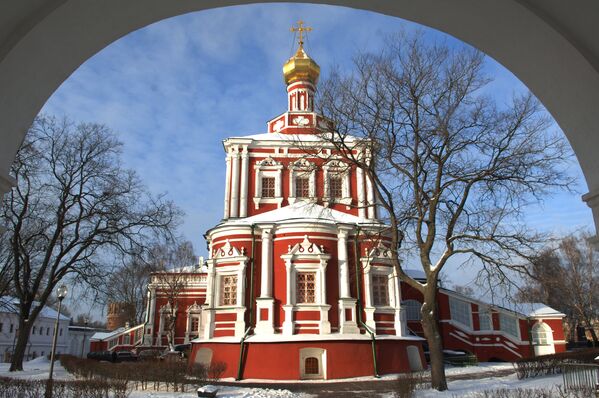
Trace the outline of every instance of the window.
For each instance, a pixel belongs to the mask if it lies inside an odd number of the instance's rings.
[[[32,331],[32,335],[35,335],[36,331],[36,326],[33,326]]]
[[[537,325],[533,328],[532,332],[532,336],[533,344],[536,345],[546,345],[548,344],[547,333],[546,331]]]
[[[221,277],[221,305],[237,305],[237,275],[226,275]]]
[[[123,344],[125,345],[129,345],[130,343],[130,336],[131,335],[127,334],[123,336]]]
[[[46,330],[46,335],[49,335],[50,333],[50,327],[47,327]]]
[[[199,318],[195,317],[193,317],[191,321],[191,328],[190,333],[195,334],[197,334],[199,327]]]
[[[502,313],[501,312],[499,316],[500,326],[500,330],[505,333],[506,333],[515,337],[519,337],[518,328],[518,321],[516,317]]]
[[[331,175],[329,178],[329,196],[332,198],[337,199],[341,199],[343,196],[343,182],[341,176],[337,175]]]
[[[262,184],[261,197],[264,198],[274,198],[275,196],[275,178],[273,177],[262,177]]]
[[[449,303],[450,307],[451,319],[468,327],[472,328],[471,317],[471,306],[468,302],[454,298],[455,297],[449,297]]]
[[[297,275],[296,302],[297,303],[315,303],[315,286],[316,274],[312,272],[298,272]]]
[[[421,308],[422,304],[419,302],[415,300],[406,300],[402,303],[405,308],[406,312],[406,320],[409,321],[420,321],[421,319]]]
[[[10,324],[9,333],[13,333],[14,327],[14,325],[12,324]]]
[[[3,324],[4,323],[0,322],[0,332],[3,332]]]
[[[304,373],[306,374],[317,375],[320,373],[319,370],[319,366],[318,359],[314,357],[309,357],[305,359],[305,364]]]
[[[62,327],[59,331],[59,336],[62,336]]]
[[[479,306],[479,326],[480,330],[493,330],[492,319],[491,314],[488,309],[481,309]]]
[[[376,306],[389,306],[388,281],[388,275],[372,275],[372,283],[373,305]]]
[[[310,195],[310,189],[309,178],[307,177],[297,177],[295,181],[295,197],[300,198],[308,198]]]
[[[109,349],[113,348],[117,345],[118,341],[118,339],[110,339],[108,343],[108,347]]]

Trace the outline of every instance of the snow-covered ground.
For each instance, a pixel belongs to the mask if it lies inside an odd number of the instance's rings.
[[[0,376],[5,376],[13,378],[36,380],[41,379],[47,379],[49,374],[50,361],[45,357],[39,357],[23,363],[24,370],[19,372],[9,372],[10,364],[8,363],[0,363]],[[72,380],[75,378],[61,366],[59,361],[56,361],[54,367],[53,375],[55,380]]]
[[[562,376],[558,375],[521,380],[517,379],[516,374],[500,377],[489,377],[476,379],[451,381],[448,383],[449,391],[439,392],[432,390],[423,390],[416,393],[416,398],[457,397],[468,397],[473,393],[485,390],[498,389],[539,388],[550,389],[562,384]],[[219,386],[218,398],[290,398],[294,397],[301,398],[310,398],[314,395],[296,393],[282,389],[277,389],[277,383],[272,380],[272,388],[255,388],[243,387],[243,382],[238,386]],[[9,364],[0,363],[0,376],[6,376],[25,379],[44,379],[48,377],[50,362],[46,359],[41,357],[24,363],[24,372],[8,372]],[[477,366],[465,367],[447,367],[446,372],[447,376],[463,375],[512,369],[512,365],[508,363],[481,363]],[[196,392],[179,393],[147,391],[133,391],[130,398],[185,398],[198,397]],[[54,375],[55,379],[70,380],[74,377],[66,372],[59,362],[55,362]],[[373,377],[362,377],[360,378],[328,381],[327,384],[331,384],[330,390],[334,390],[334,384],[339,382],[356,381],[375,381]],[[394,379],[396,375],[385,375],[382,380]],[[389,393],[381,396],[387,398],[393,395]],[[246,380],[247,383],[253,380]]]

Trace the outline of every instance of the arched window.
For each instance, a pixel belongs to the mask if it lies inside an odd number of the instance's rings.
[[[402,307],[403,305],[406,311],[406,321],[421,321],[421,308],[422,304],[416,300],[409,299],[402,302]]]
[[[537,323],[532,329],[532,340],[534,345],[549,345],[549,334],[551,331],[546,323]]]
[[[316,375],[320,374],[319,369],[319,362],[317,358],[313,357],[309,357],[305,359],[305,365],[304,370],[305,368],[305,374]]]

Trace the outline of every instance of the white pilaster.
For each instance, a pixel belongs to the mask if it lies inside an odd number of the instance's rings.
[[[231,157],[230,153],[227,153],[226,158],[226,170],[225,187],[224,210],[224,219],[229,218],[230,210],[230,190],[231,168]]]
[[[367,205],[368,203],[367,212],[367,216],[370,220],[371,219],[375,218],[375,202],[373,185],[371,180],[369,176],[367,175],[366,174],[367,196]]]
[[[338,265],[339,287],[339,292],[340,298],[350,298],[349,287],[349,274],[347,260],[348,256],[347,251],[347,243],[348,231],[345,229],[339,229],[337,236],[337,249]]]
[[[285,260],[286,274],[286,303],[283,307],[285,314],[285,318],[283,324],[283,335],[293,335],[294,331],[293,311],[294,307],[292,300],[291,295],[292,288],[291,284],[292,278],[292,265],[290,260]]]
[[[358,207],[358,216],[364,218],[366,217],[365,199],[364,182],[364,174],[363,169],[358,167],[356,173],[357,185]]]
[[[240,193],[239,216],[242,217],[247,217],[248,186],[248,182],[249,174],[248,176],[249,162],[249,156],[247,146],[244,146],[241,155],[241,174],[240,185],[241,195]]]
[[[232,217],[238,217],[239,211],[239,155],[238,151],[231,154],[232,158],[231,169],[231,192],[230,215]]]
[[[261,264],[261,283],[260,298],[272,298],[272,245],[271,228],[265,228],[262,231],[261,239],[262,237]]]

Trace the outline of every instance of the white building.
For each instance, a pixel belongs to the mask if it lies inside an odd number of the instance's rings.
[[[49,307],[45,306],[40,313],[33,325],[25,354],[25,360],[29,360],[40,356],[49,355],[51,351],[54,328],[57,315],[57,311]],[[1,297],[0,302],[0,359],[4,362],[9,362],[16,342],[18,327],[18,299],[11,297]],[[69,326],[70,318],[61,314],[59,323],[56,350],[56,354],[69,353]]]

